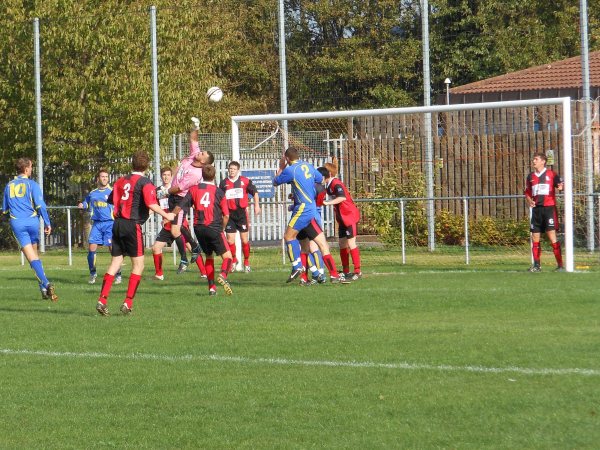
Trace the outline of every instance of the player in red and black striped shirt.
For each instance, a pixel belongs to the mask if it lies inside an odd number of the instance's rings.
[[[103,279],[101,291],[96,310],[102,315],[109,315],[107,304],[108,297],[116,274],[120,269],[125,255],[131,257],[132,268],[125,300],[120,310],[124,314],[128,314],[132,311],[133,300],[140,282],[144,266],[144,249],[141,226],[145,223],[149,216],[150,209],[167,220],[174,220],[174,214],[163,211],[158,204],[155,186],[144,174],[150,163],[148,155],[142,150],[133,155],[132,163],[133,173],[117,180],[114,185],[112,195],[115,219],[113,227],[113,237],[111,253],[112,257],[111,263]]]
[[[254,209],[255,215],[259,215],[261,211],[259,204],[259,196],[258,191],[250,179],[239,174],[240,170],[240,164],[236,161],[231,161],[228,166],[228,177],[222,180],[219,186],[221,190],[225,192],[230,213],[230,217],[225,229],[229,246],[233,257],[233,271],[237,262],[235,242],[236,234],[239,230],[244,260],[244,272],[250,272],[251,270],[249,263],[250,252],[249,231],[249,221],[247,212],[248,202],[248,194],[254,197]]]
[[[541,255],[540,239],[542,231],[546,233],[552,244],[553,250],[557,263],[557,271],[564,271],[560,245],[557,240],[556,231],[559,227],[556,206],[556,191],[563,190],[563,182],[559,175],[546,167],[547,158],[544,153],[539,152],[534,154],[532,161],[534,171],[528,175],[526,182],[525,196],[528,203],[532,209],[531,220],[532,252],[534,263],[529,269],[532,273],[541,271],[540,259]]]
[[[360,214],[358,209],[354,203],[352,197],[347,188],[336,176],[337,172],[337,165],[327,162],[324,166],[318,169],[323,176],[329,200],[324,200],[322,205],[333,205],[338,226],[339,248],[344,275],[346,279],[356,280],[362,277],[361,267],[360,252],[356,243],[357,229],[357,225],[360,219]],[[350,257],[354,267],[354,272],[350,272]]]
[[[216,295],[214,260],[214,252],[223,258],[220,274],[217,278],[217,282],[222,285],[227,295],[232,295],[232,290],[227,278],[228,273],[232,270],[232,255],[228,245],[224,230],[229,218],[229,211],[224,192],[214,184],[215,170],[214,166],[208,165],[203,167],[202,175],[203,181],[189,190],[187,196],[192,206],[196,212],[194,216],[194,230],[202,250],[206,254],[205,265],[209,290],[209,295]]]

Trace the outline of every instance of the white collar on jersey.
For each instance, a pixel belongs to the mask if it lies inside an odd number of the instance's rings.
[[[234,178],[229,177],[229,176],[227,177],[230,181],[235,183],[240,177],[240,176],[239,172],[238,175]]]
[[[144,176],[144,173],[142,172],[137,172],[136,171],[132,172],[132,175],[135,175],[133,174],[137,175]]]
[[[538,173],[539,172],[535,172],[535,173],[538,178],[546,172],[547,168],[546,166],[542,171]]]

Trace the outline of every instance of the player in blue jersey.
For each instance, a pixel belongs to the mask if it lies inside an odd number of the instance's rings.
[[[299,159],[298,149],[290,146],[285,152],[285,156],[280,160],[279,168],[273,183],[276,186],[287,183],[291,185],[294,202],[294,207],[284,235],[284,239],[289,258],[292,264],[292,270],[286,282],[291,282],[305,271],[306,264],[301,256],[301,246],[297,238],[299,232],[303,231],[304,240],[308,245],[308,240],[314,240],[321,250],[324,262],[330,273],[332,282],[345,282],[343,275],[339,274],[318,220],[316,200],[317,195],[315,183],[322,183],[323,177],[312,165]],[[308,250],[302,254],[309,254]]]
[[[78,208],[89,211],[92,225],[88,241],[89,241],[88,255],[87,259],[90,273],[89,284],[94,284],[97,278],[96,261],[96,254],[98,245],[103,245],[111,249],[112,247],[112,230],[114,222],[113,209],[113,205],[109,203],[109,199],[112,193],[112,189],[109,185],[109,175],[106,170],[100,169],[97,174],[97,188],[93,190],[87,195],[83,201],[78,204]],[[121,271],[116,274],[114,283],[118,284],[122,282]]]
[[[44,231],[46,235],[50,234],[52,229],[47,209],[40,186],[30,178],[32,171],[32,160],[24,157],[16,160],[17,177],[8,183],[4,191],[3,206],[3,213],[9,216],[12,231],[19,244],[21,250],[27,259],[38,278],[39,286],[43,299],[48,299],[54,302],[58,300],[54,286],[46,276],[38,253],[39,235],[39,217],[41,216],[44,222]]]

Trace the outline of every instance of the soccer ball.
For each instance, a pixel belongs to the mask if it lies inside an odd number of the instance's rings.
[[[206,95],[207,99],[212,102],[218,102],[222,99],[223,95],[223,90],[222,92],[221,88],[214,86],[216,87],[211,87],[207,90]]]

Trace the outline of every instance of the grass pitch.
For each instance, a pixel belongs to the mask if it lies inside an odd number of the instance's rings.
[[[61,297],[57,305],[41,301],[29,266],[20,267],[18,254],[0,254],[0,448],[474,448],[597,448],[600,436],[600,279],[596,273],[524,273],[519,266],[460,271],[397,265],[376,251],[364,251],[364,278],[348,286],[332,285],[304,287],[284,284],[289,271],[272,251],[256,251],[251,274],[231,273],[233,296],[209,297],[206,286],[194,270],[178,276],[169,264],[164,282],[153,282],[151,256],[130,317],[117,315],[128,282],[114,287],[108,304],[114,315],[102,318],[94,311],[100,285],[89,286],[85,253],[75,254],[75,266],[68,267],[65,254],[50,252],[43,257],[46,270]],[[108,254],[99,254],[99,273],[108,265]]]

